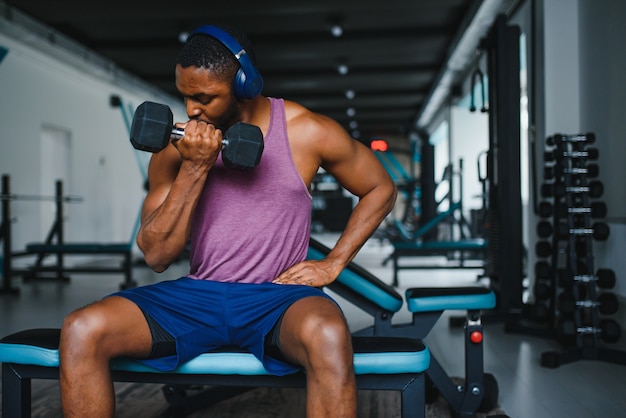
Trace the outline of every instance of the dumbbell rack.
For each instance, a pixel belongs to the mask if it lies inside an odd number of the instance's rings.
[[[537,244],[537,256],[547,258],[539,261],[535,267],[536,281],[534,288],[534,314],[544,317],[558,340],[566,347],[562,352],[550,351],[542,353],[541,362],[542,367],[555,368],[567,363],[583,359],[600,360],[626,365],[626,353],[600,346],[600,341],[613,344],[619,340],[621,333],[619,324],[614,320],[602,316],[615,314],[619,307],[615,294],[604,291],[615,286],[615,275],[611,270],[605,269],[594,270],[593,240],[607,240],[610,232],[607,224],[595,220],[606,216],[606,206],[596,199],[602,196],[603,189],[602,182],[593,179],[599,175],[598,166],[589,162],[598,158],[598,150],[588,146],[596,140],[593,133],[569,135],[556,134],[546,140],[546,163],[544,178],[552,179],[552,183],[543,183],[542,194],[545,199],[540,205],[540,216],[545,217],[537,224],[537,233],[542,238],[552,237],[551,242],[541,241]]]

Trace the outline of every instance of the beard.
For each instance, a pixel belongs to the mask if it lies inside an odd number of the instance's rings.
[[[237,100],[235,98],[231,93],[231,98],[227,108],[221,117],[216,119],[214,125],[223,132],[224,132],[239,120],[241,115]]]

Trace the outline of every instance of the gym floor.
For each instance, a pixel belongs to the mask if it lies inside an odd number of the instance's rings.
[[[577,361],[552,370],[540,366],[541,352],[562,349],[555,339],[515,333],[505,333],[503,323],[493,322],[485,323],[485,336],[484,351],[485,371],[494,375],[498,381],[500,393],[500,407],[512,418],[559,418],[622,417],[626,408],[626,366],[593,360]],[[23,283],[17,278],[13,285],[20,288],[20,295],[0,294],[0,336],[28,328],[60,327],[63,317],[72,310],[89,303],[117,289],[122,279],[120,275],[75,275],[69,283],[45,282]],[[460,310],[445,313],[425,341],[451,376],[461,376],[463,372],[463,332],[461,328],[449,327],[447,317],[461,315]],[[405,270],[400,273],[399,293],[403,294],[406,288],[424,286],[453,286],[476,285],[481,270],[461,269],[429,269],[425,270]],[[382,266],[382,260],[390,253],[391,248],[373,239],[361,251],[355,261],[385,282],[391,283],[392,270],[390,265]],[[140,285],[177,277],[185,273],[187,266],[185,262],[181,262],[159,276],[144,267],[136,267],[134,274]],[[370,317],[351,304],[338,299],[343,306],[351,326],[355,331],[370,324]],[[331,234],[316,234],[315,238],[331,246],[338,236]],[[409,321],[410,316],[404,308],[395,320],[399,322]],[[609,347],[626,351],[623,337],[621,342]],[[433,257],[428,263],[442,261]]]

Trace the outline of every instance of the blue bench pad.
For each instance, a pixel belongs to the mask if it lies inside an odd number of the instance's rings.
[[[75,254],[114,253],[128,253],[131,249],[131,245],[128,243],[95,243],[85,242],[83,243],[49,244],[41,243],[31,243],[26,245],[26,251],[32,253],[52,253]]]
[[[426,371],[430,363],[430,353],[427,347],[419,340],[391,337],[353,337],[355,374],[381,374],[420,373]],[[0,363],[22,364],[49,367],[59,367],[58,345],[60,329],[33,329],[18,332],[5,337],[0,342]],[[185,363],[170,373],[185,374],[250,375],[270,375],[263,367],[261,362],[248,352],[237,348],[218,350],[203,354]],[[131,359],[122,358],[111,361],[111,369],[120,371],[157,373],[161,372]]]
[[[491,309],[495,308],[496,304],[496,298],[494,293],[491,289],[475,286],[468,287],[418,288],[407,289],[405,293],[406,297],[408,310],[411,312],[426,312],[450,310]]]
[[[436,241],[414,242],[404,242],[400,241],[392,242],[395,251],[409,256],[411,252],[422,253],[420,252],[435,251],[464,251],[485,250],[487,246],[485,239],[469,239],[471,240],[447,241]]]

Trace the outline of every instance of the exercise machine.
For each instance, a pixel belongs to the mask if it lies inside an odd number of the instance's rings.
[[[55,195],[50,197],[33,196],[29,197],[11,194],[10,189],[10,179],[8,175],[2,175],[2,212],[1,237],[3,244],[3,256],[2,260],[3,283],[2,292],[18,294],[17,288],[12,287],[11,281],[14,276],[22,276],[25,281],[32,280],[43,280],[52,279],[62,281],[69,281],[68,273],[83,273],[92,274],[121,273],[124,277],[124,281],[120,284],[120,288],[135,287],[136,283],[132,278],[132,249],[135,235],[139,227],[139,218],[128,242],[111,243],[95,242],[65,242],[63,225],[64,219],[64,203],[78,201],[82,199],[75,196],[64,196],[63,191],[63,184],[59,179],[55,184]],[[11,216],[10,205],[11,201],[20,199],[37,200],[45,199],[55,202],[55,219],[46,238],[43,242],[28,243],[23,251],[13,251],[12,246]],[[96,256],[111,255],[122,257],[119,265],[101,266],[77,265],[69,267],[66,263],[65,256],[90,255]],[[36,257],[32,264],[24,268],[15,268],[12,263],[15,257]],[[44,262],[52,255],[55,261],[51,264]]]

